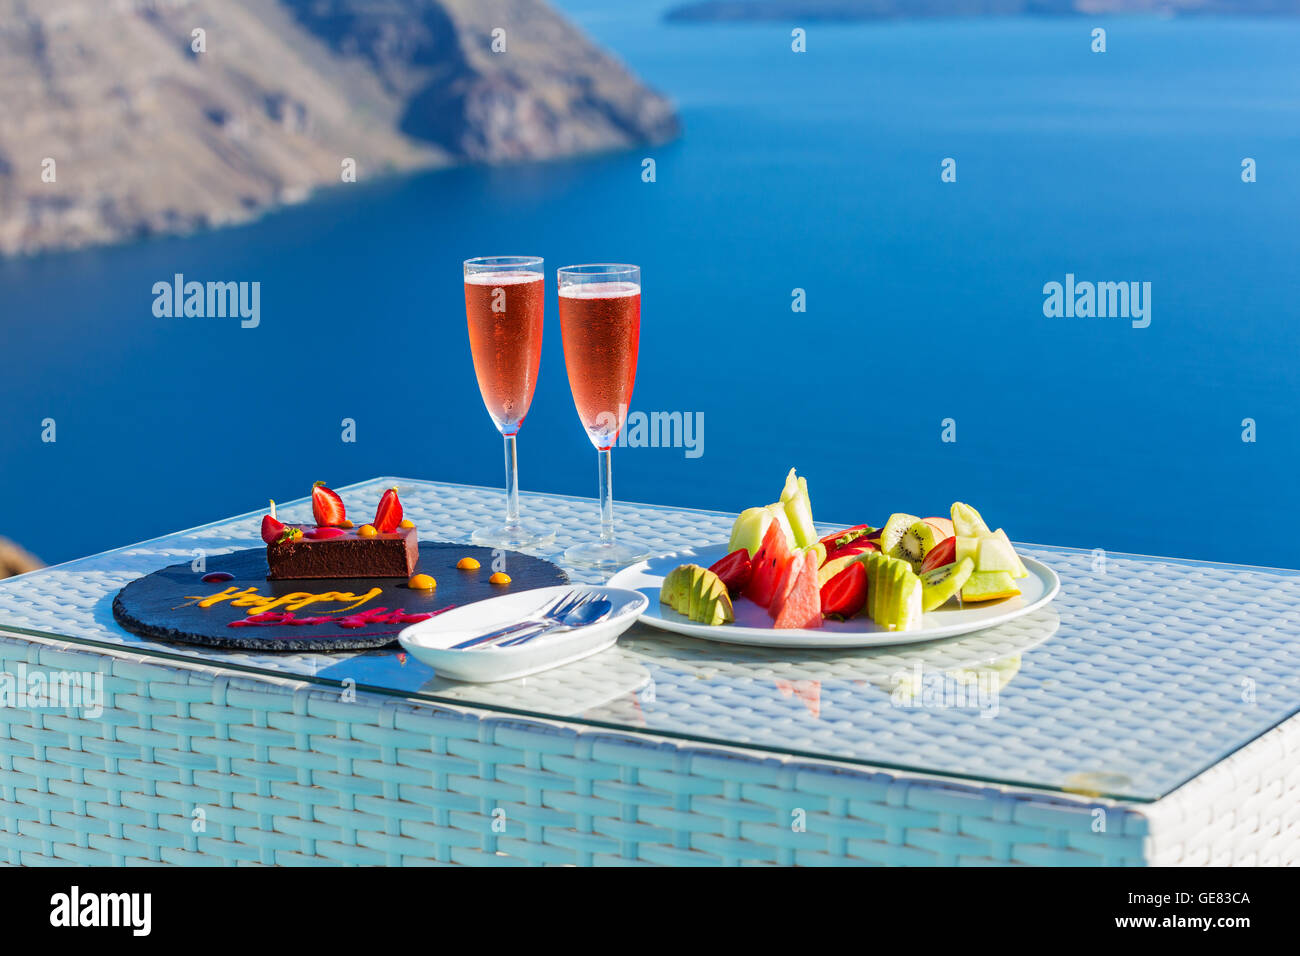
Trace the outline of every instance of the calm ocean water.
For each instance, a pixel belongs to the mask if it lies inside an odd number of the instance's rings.
[[[1297,567],[1289,497],[1300,458],[1297,295],[1300,207],[1300,23],[1258,21],[1107,20],[1109,53],[1089,52],[1090,21],[1012,21],[810,26],[807,54],[791,54],[787,25],[663,26],[652,3],[605,14],[593,0],[561,4],[644,77],[679,101],[687,133],[674,145],[566,163],[460,170],[340,189],[243,229],[0,264],[0,462],[0,531],[54,562],[303,495],[316,478],[339,484],[387,473],[493,485],[501,481],[500,441],[477,396],[465,326],[459,262],[469,255],[531,253],[548,260],[548,324],[539,389],[519,444],[523,488],[595,496],[596,462],[568,395],[554,301],[554,267],[576,261],[632,261],[644,267],[643,335],[634,410],[703,413],[703,455],[691,459],[682,448],[623,448],[614,454],[618,498],[733,510],[774,500],[790,465],[809,476],[816,515],[825,522],[883,521],[891,509],[943,514],[954,497],[971,501],[1019,540]],[[152,285],[180,271],[191,279],[261,281],[261,327],[244,331],[232,320],[154,319]],[[1081,280],[1151,282],[1151,326],[1137,330],[1124,319],[1044,318],[1042,286],[1069,273]],[[1240,181],[1242,157],[1258,161],[1258,183]],[[940,183],[942,158],[957,159],[957,183]],[[357,443],[340,442],[341,419],[356,419]],[[806,289],[807,313],[791,313],[792,289]],[[57,443],[40,442],[44,418],[57,420]],[[645,156],[657,160],[657,182],[640,181]],[[1257,441],[1241,441],[1245,418],[1256,422]],[[943,420],[955,420],[956,442],[942,442]]]

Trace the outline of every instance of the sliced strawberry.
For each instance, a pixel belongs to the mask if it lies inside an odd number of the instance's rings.
[[[346,511],[341,498],[337,493],[325,486],[324,481],[318,481],[313,485],[312,494],[312,505],[313,515],[318,526],[325,527],[342,525],[346,518]]]
[[[268,514],[263,516],[261,527],[261,536],[264,542],[268,544],[274,544],[284,532],[286,526],[271,515]]]
[[[403,510],[397,494],[397,489],[393,487],[385,491],[381,497],[373,524],[377,531],[381,533],[392,533],[397,529],[403,517]]]
[[[873,530],[869,525],[862,524],[840,531],[831,533],[820,539],[828,553],[841,549],[857,539],[864,537]]]
[[[935,545],[925,556],[922,562],[921,569],[922,573],[955,562],[956,537],[949,537]]]
[[[880,551],[878,542],[867,540],[865,536],[860,536],[849,543],[834,551],[828,550],[825,563],[835,558],[855,555],[871,551]]]
[[[741,548],[725,556],[710,566],[709,570],[716,574],[727,588],[729,593],[733,597],[740,595],[748,585],[752,576],[752,563],[747,549]]]
[[[820,593],[821,610],[824,615],[848,618],[858,613],[865,604],[867,596],[868,580],[864,564],[855,561],[828,581],[822,587]]]

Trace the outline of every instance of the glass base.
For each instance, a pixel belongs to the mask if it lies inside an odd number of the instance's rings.
[[[478,546],[518,551],[538,549],[553,542],[556,537],[556,529],[542,527],[526,521],[475,530],[471,536],[472,543]]]
[[[633,539],[616,538],[610,541],[598,540],[577,544],[564,551],[563,561],[568,565],[612,572],[632,564],[649,556],[649,547]]]

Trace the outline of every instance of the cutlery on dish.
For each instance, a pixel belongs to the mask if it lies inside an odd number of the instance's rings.
[[[579,591],[571,590],[563,594],[548,605],[535,617],[502,627],[459,643],[452,648],[458,650],[477,646],[525,630],[559,621],[563,616],[577,606],[585,602],[586,596],[579,596]]]
[[[557,624],[544,627],[526,634],[513,636],[492,645],[494,647],[512,647],[529,642],[543,635],[566,631],[596,623],[609,615],[613,606],[611,601],[603,597],[597,598],[593,595],[567,613],[562,621]]]

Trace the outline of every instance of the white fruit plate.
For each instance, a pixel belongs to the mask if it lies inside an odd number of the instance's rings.
[[[1060,581],[1054,570],[1035,560],[1020,556],[1030,575],[1015,582],[1022,592],[1020,596],[984,603],[961,605],[954,599],[940,609],[923,615],[920,627],[906,631],[888,631],[863,616],[846,621],[826,620],[821,629],[775,629],[768,611],[742,597],[735,601],[735,623],[715,626],[697,623],[661,603],[658,596],[664,577],[676,566],[690,562],[707,568],[727,553],[725,543],[689,549],[643,561],[624,569],[611,578],[608,586],[638,591],[649,599],[640,619],[650,625],[678,633],[722,643],[791,648],[855,648],[905,644],[951,637],[991,628],[1028,614],[1050,602],[1059,591]]]

